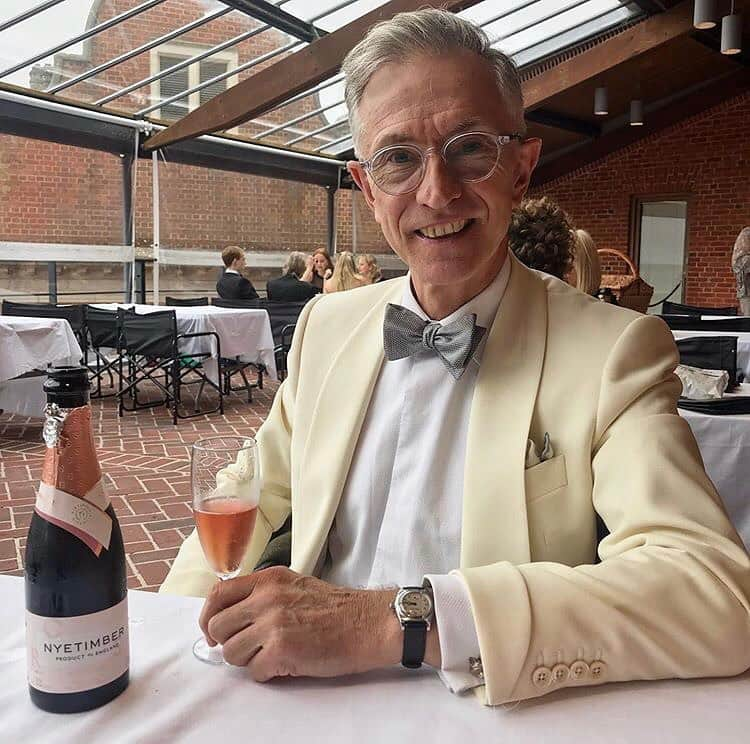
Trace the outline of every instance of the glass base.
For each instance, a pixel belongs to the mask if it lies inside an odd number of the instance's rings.
[[[217,665],[227,664],[224,659],[221,645],[209,646],[205,638],[202,636],[193,644],[193,653],[196,658],[206,663]]]

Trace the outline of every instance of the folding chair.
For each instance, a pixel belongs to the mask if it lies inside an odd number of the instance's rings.
[[[258,299],[248,300],[229,300],[216,297],[211,299],[212,305],[219,307],[234,309],[264,309],[263,300]]]
[[[167,306],[187,307],[196,306],[208,306],[209,302],[208,297],[180,298],[166,296],[165,301]]]
[[[121,326],[119,311],[102,309],[92,306],[87,306],[86,310],[87,328],[89,337],[90,347],[94,355],[94,364],[87,361],[93,390],[91,394],[91,398],[99,398],[110,397],[118,393],[114,388],[113,372],[117,373],[120,367],[122,351],[121,346]],[[109,385],[114,391],[108,394],[102,394],[102,380],[105,374],[109,377]],[[109,357],[104,353],[104,349],[109,350]],[[116,355],[112,356],[112,350]],[[128,310],[123,312],[133,312]]]
[[[178,334],[175,311],[161,311],[143,314],[128,313],[118,309],[122,331],[122,348],[127,356],[127,375],[123,371],[123,360],[121,356],[119,365],[120,379],[118,412],[121,417],[124,412],[164,405],[171,410],[174,425],[180,417],[184,419],[219,411],[223,414],[223,395],[221,386],[210,379],[197,361],[212,357],[212,351],[183,353],[179,351],[180,342],[193,338],[211,338],[215,342],[217,355],[221,357],[219,336],[214,332]],[[200,384],[192,414],[181,413],[182,388],[190,384]],[[148,381],[152,383],[163,393],[163,399],[147,402],[138,402],[138,385]],[[200,398],[206,383],[220,394],[218,407],[205,411],[199,411]],[[132,395],[132,407],[125,405],[125,397]],[[191,374],[198,376],[196,380],[185,380]]]

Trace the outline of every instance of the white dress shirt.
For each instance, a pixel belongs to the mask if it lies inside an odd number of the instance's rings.
[[[391,362],[384,362],[379,373],[328,540],[328,553],[321,577],[336,585],[368,588],[421,585],[426,576],[433,586],[442,660],[441,678],[453,692],[481,684],[469,671],[469,657],[479,657],[479,646],[468,595],[461,576],[449,573],[459,567],[460,555],[465,454],[471,403],[481,357],[487,337],[508,282],[511,261],[506,260],[502,270],[485,290],[439,323],[447,324],[466,314],[476,313],[478,325],[488,329],[460,379],[456,381],[434,353],[427,352]],[[403,306],[429,321],[407,281],[402,300]]]

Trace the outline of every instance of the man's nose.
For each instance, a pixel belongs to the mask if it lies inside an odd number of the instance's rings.
[[[426,156],[424,176],[417,190],[416,195],[418,202],[432,209],[442,209],[461,195],[462,186],[461,182],[451,171],[439,153],[433,152]]]

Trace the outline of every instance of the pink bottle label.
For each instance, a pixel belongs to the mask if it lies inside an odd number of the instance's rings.
[[[48,618],[26,611],[27,663],[28,683],[37,690],[52,693],[68,693],[81,692],[102,686],[118,678],[129,668],[129,650],[127,597],[118,604],[104,611],[75,617],[59,618]]]

